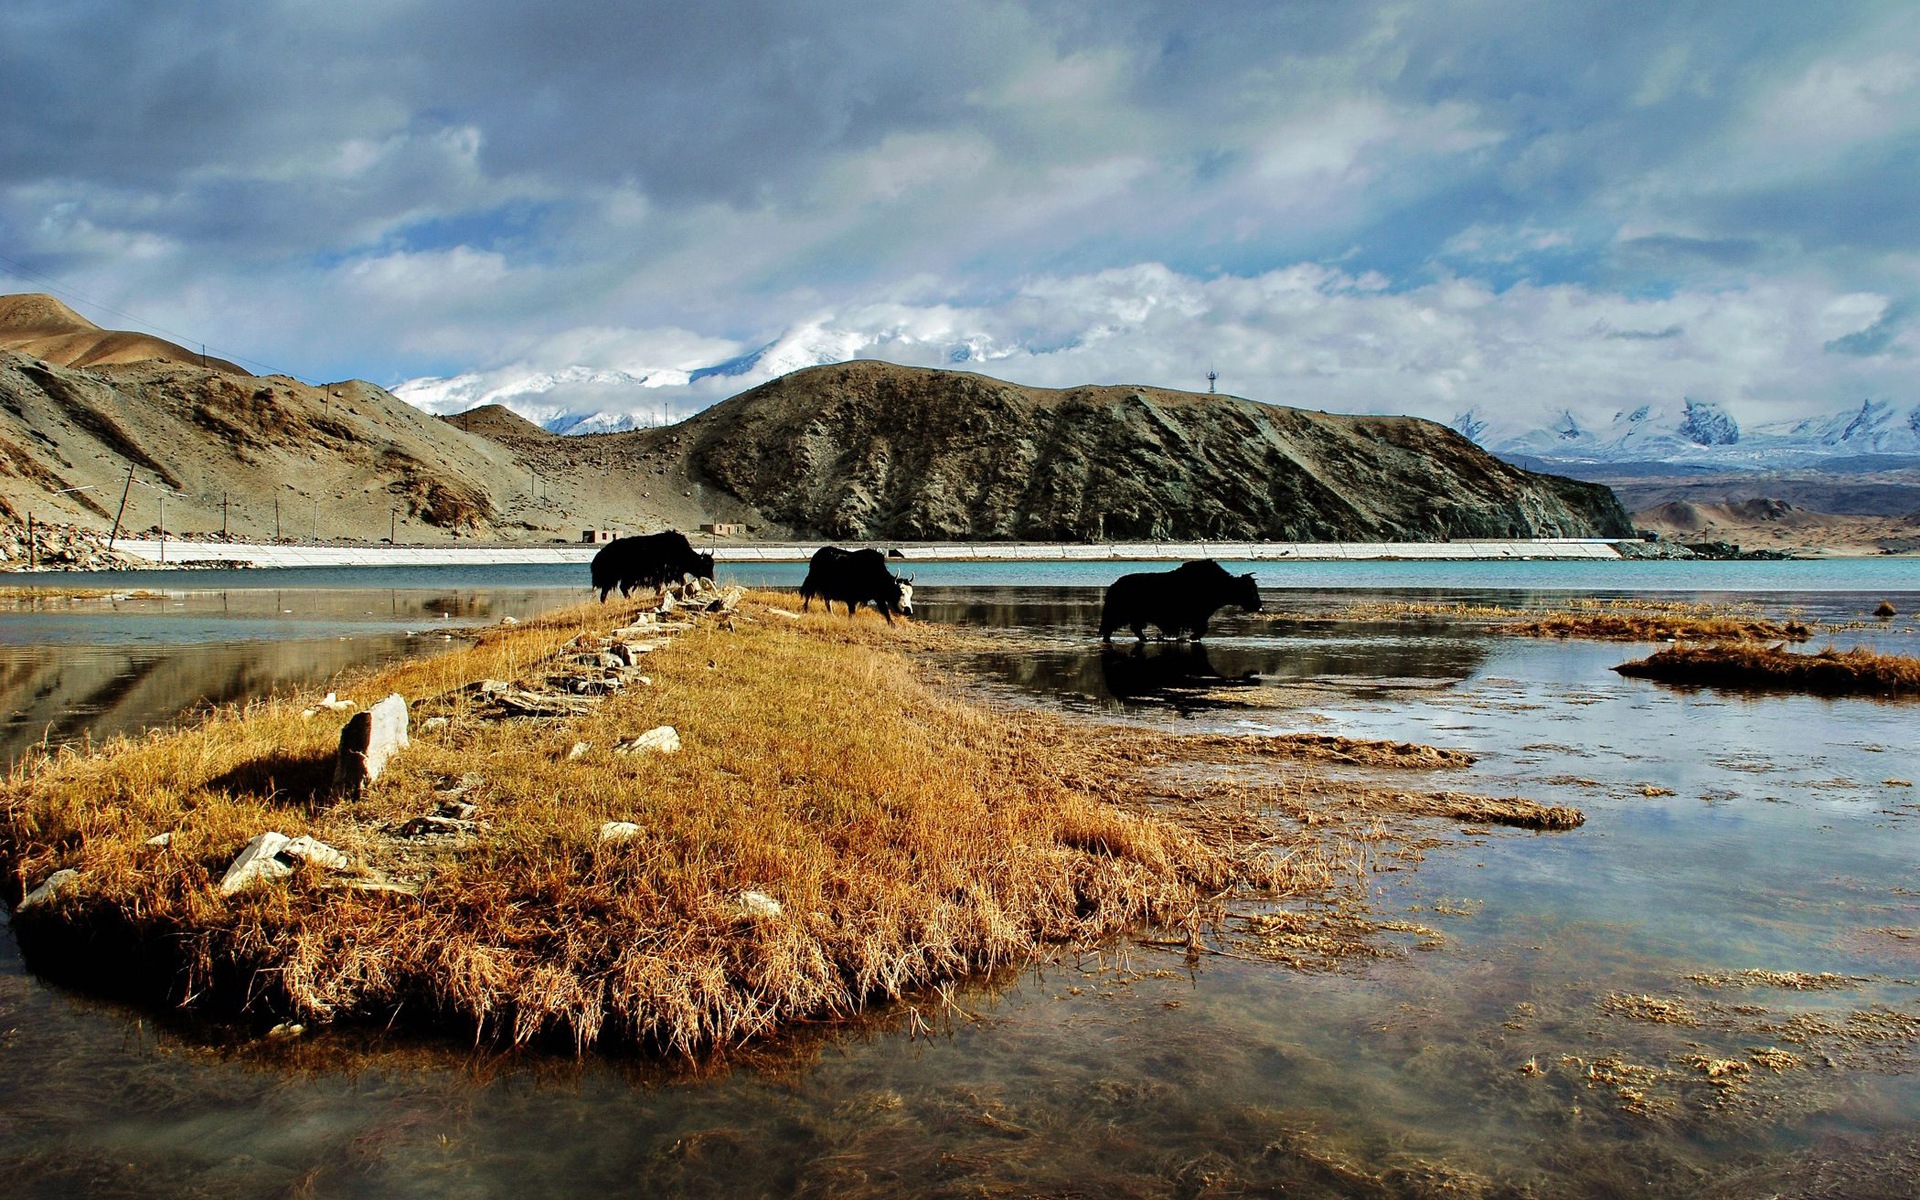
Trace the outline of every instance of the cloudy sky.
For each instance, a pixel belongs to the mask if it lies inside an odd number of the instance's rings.
[[[13,0],[0,10],[0,272],[3,290],[54,289],[103,325],[154,329],[308,379],[462,379],[411,393],[446,403],[514,391],[528,376],[574,368],[556,403],[690,409],[784,369],[843,356],[955,365],[1033,384],[1142,383],[1201,388],[1210,365],[1236,395],[1339,410],[1516,415],[1710,398],[1751,422],[1880,398],[1920,403],[1920,4],[1766,0],[1710,4],[1567,0],[890,1],[714,0],[696,4],[599,0]],[[744,374],[690,377],[772,345]]]

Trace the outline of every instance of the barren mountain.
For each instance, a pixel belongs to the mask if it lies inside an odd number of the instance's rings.
[[[1413,418],[1341,416],[1265,405],[1232,397],[1133,387],[1028,388],[969,373],[856,362],[796,371],[715,406],[684,423],[690,477],[749,506],[764,522],[838,538],[1419,540],[1482,536],[1621,536],[1631,532],[1626,514],[1606,488],[1510,467],[1443,425]]]
[[[105,330],[80,316],[54,297],[32,293],[0,296],[0,347],[59,366],[93,367],[141,362],[167,362],[196,365],[239,376],[247,376],[246,370],[228,361],[196,353],[174,343],[145,334]]]
[[[284,376],[255,377],[168,345],[94,330],[48,297],[0,299],[0,346],[0,392],[0,515],[106,527],[127,492],[126,529],[170,532],[333,538],[576,540],[582,528],[690,529],[705,521],[744,521],[755,535],[889,539],[1425,539],[1448,536],[1626,535],[1627,516],[1606,488],[1528,472],[1499,461],[1442,425],[1406,418],[1330,416],[1225,397],[1140,388],[1030,389],[972,374],[861,362],[803,370],[742,394],[673,427],[584,436],[556,436],[496,405],[435,419],[362,381],[311,386]],[[161,357],[118,362],[153,342]]]

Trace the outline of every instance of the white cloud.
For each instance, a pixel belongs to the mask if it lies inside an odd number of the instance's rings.
[[[624,346],[621,369],[649,379],[649,396],[631,395],[633,408],[650,412],[663,401],[682,414],[780,374],[818,363],[869,356],[912,365],[961,367],[1036,386],[1130,383],[1202,390],[1209,367],[1220,370],[1222,389],[1255,399],[1309,408],[1451,417],[1464,405],[1523,419],[1568,410],[1598,418],[1638,404],[1687,396],[1720,402],[1745,423],[1856,403],[1860,394],[1911,396],[1920,391],[1912,364],[1829,354],[1824,343],[1871,326],[1887,311],[1887,297],[1839,291],[1811,279],[1644,299],[1572,285],[1519,285],[1499,292],[1473,279],[1450,277],[1408,291],[1381,290],[1379,280],[1308,262],[1254,276],[1196,277],[1150,263],[1086,274],[1042,276],[993,302],[965,305],[889,301],[812,314],[779,334],[747,372],[679,386],[661,372],[688,369],[696,352],[716,363],[762,346],[704,341],[680,331],[558,336],[533,356],[481,376],[496,398],[527,391],[524,380],[540,377],[539,412],[569,404],[567,389],[543,382],[591,343]],[[620,408],[619,389],[584,380],[579,410]]]

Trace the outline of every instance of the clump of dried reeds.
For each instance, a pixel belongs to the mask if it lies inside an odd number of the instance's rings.
[[[1774,620],[1749,606],[1643,599],[1575,599],[1555,608],[1540,608],[1460,603],[1366,601],[1346,606],[1323,618],[1284,613],[1262,614],[1270,620],[1378,623],[1440,621],[1484,624],[1507,635],[1626,641],[1675,641],[1732,639],[1805,640],[1814,630],[1800,620]]]
[[[328,804],[322,788],[341,717],[301,718],[299,697],[219,711],[199,727],[54,755],[18,766],[0,794],[0,862],[12,900],[58,867],[78,870],[77,884],[15,922],[23,946],[43,964],[206,1008],[244,1009],[264,1019],[417,1018],[508,1041],[618,1042],[685,1053],[763,1033],[792,1018],[850,1013],[874,999],[1034,955],[1046,942],[1089,942],[1138,921],[1191,922],[1212,898],[1239,886],[1320,887],[1325,869],[1205,836],[1179,815],[1106,804],[1058,722],[988,712],[929,687],[924,669],[896,648],[939,636],[872,618],[782,617],[778,597],[752,597],[726,630],[709,621],[646,656],[651,685],[631,688],[568,720],[483,720],[462,689],[481,678],[538,680],[576,635],[622,622],[633,610],[591,605],[488,634],[471,648],[334,685],[362,703],[392,691],[433,701],[450,724],[418,740],[363,797]],[[215,886],[237,849],[262,830],[310,834],[351,854],[358,873],[339,880],[307,872],[225,898]],[[419,853],[393,831],[442,802],[453,781],[481,824],[455,846]],[[674,756],[613,754],[614,745],[661,724],[677,727],[685,748]],[[640,836],[602,841],[608,821],[636,823]],[[741,900],[750,891],[774,898],[778,912]],[[404,890],[355,887],[373,879],[404,881]]]
[[[1826,694],[1908,695],[1920,692],[1920,659],[1889,654],[1862,647],[1843,651],[1831,647],[1812,654],[1789,651],[1778,645],[1768,646],[1750,643],[1725,643],[1705,645],[1676,645],[1643,659],[1617,665],[1614,670],[1624,675],[1673,683],[1762,688],[1784,688]]]

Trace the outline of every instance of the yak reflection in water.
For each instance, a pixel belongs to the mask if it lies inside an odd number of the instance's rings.
[[[1043,645],[984,654],[973,660],[981,671],[1019,689],[1102,707],[1144,704],[1169,705],[1182,713],[1254,703],[1261,688],[1305,686],[1358,694],[1453,686],[1471,677],[1486,660],[1486,645],[1464,639],[1431,637],[1372,639],[1362,643],[1304,637],[1251,639],[1243,638],[1204,643],[1160,642],[1102,645],[1091,638],[1080,646]]]
[[[1101,649],[1099,666],[1106,695],[1122,701],[1149,699],[1162,700],[1182,712],[1218,704],[1209,694],[1227,689],[1259,686],[1254,670],[1227,676],[1216,669],[1203,642],[1172,643],[1138,644],[1125,648],[1106,646]]]

